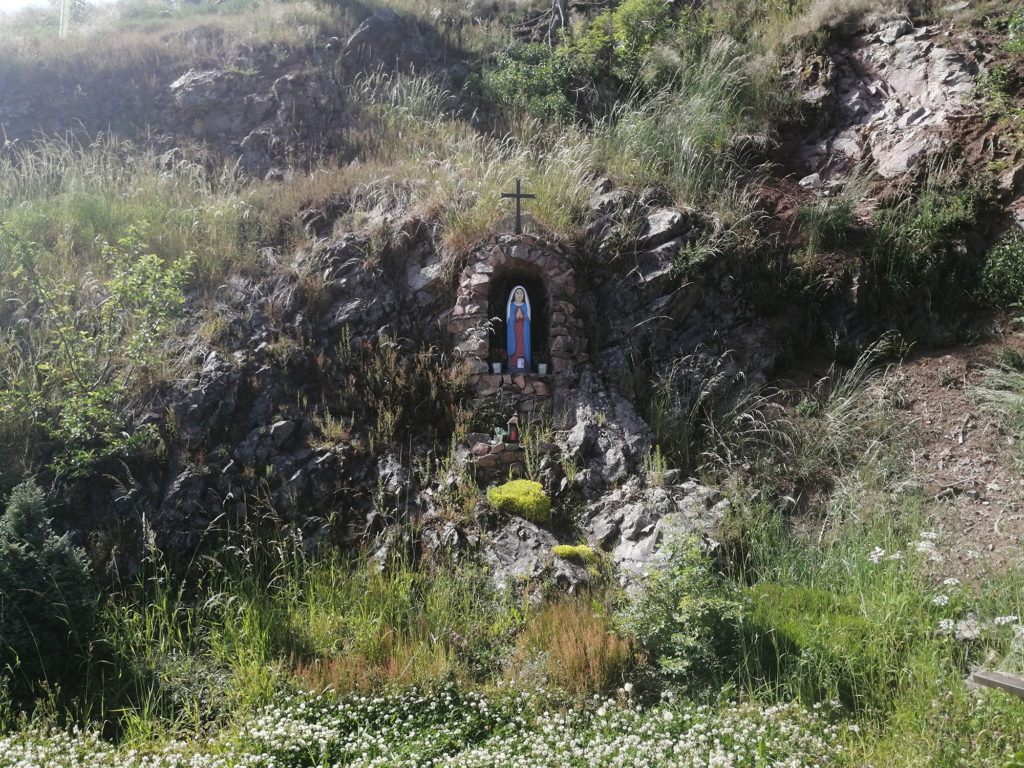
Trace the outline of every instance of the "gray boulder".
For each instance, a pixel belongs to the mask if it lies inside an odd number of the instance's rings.
[[[614,566],[623,584],[632,584],[664,558],[662,547],[666,534],[693,534],[712,550],[716,545],[717,530],[728,508],[728,501],[717,492],[691,480],[680,484],[661,487],[639,487],[639,483],[633,483],[610,492],[586,508],[583,518],[583,532],[591,546],[610,553]]]
[[[406,20],[393,11],[385,8],[379,10],[359,25],[345,44],[343,60],[362,69],[378,67],[421,70],[429,63],[429,55],[419,30],[414,21]]]
[[[552,549],[559,543],[553,534],[522,518],[511,518],[482,549],[481,560],[491,568],[495,584],[500,590],[518,580],[546,580],[571,593],[590,583],[590,576],[584,567],[554,555]]]

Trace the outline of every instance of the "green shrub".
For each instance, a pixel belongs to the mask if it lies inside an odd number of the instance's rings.
[[[518,515],[535,523],[541,524],[549,521],[551,516],[551,501],[544,492],[540,483],[523,479],[517,479],[489,489],[487,493],[488,500],[497,510]]]
[[[880,290],[889,297],[909,297],[923,292],[935,296],[942,295],[948,306],[968,294],[977,276],[976,264],[970,257],[970,241],[964,236],[969,232],[981,230],[993,211],[994,195],[990,177],[983,174],[969,175],[963,165],[948,167],[938,163],[927,173],[916,198],[903,196],[898,203],[875,213],[869,245],[868,263]]]
[[[516,43],[498,56],[494,66],[485,68],[478,81],[479,86],[486,98],[498,105],[510,116],[526,114],[546,120],[565,121],[573,117],[573,107],[566,96],[569,80],[569,73],[566,57],[540,43]]]
[[[1020,52],[1024,51],[1024,7],[1018,7],[1007,21],[1006,26],[1007,39],[1003,42],[1002,47],[1006,50],[1012,52]]]
[[[32,480],[13,489],[5,514],[0,519],[0,674],[6,671],[12,674],[19,685],[33,685],[41,681],[59,681],[80,661],[95,612],[97,595],[92,584],[84,552],[71,544],[66,536],[56,536],[47,517],[44,493]]]
[[[996,306],[1005,306],[1018,302],[1024,301],[1024,234],[1016,232],[1000,239],[989,252],[983,265],[977,295],[978,300],[985,304]]]
[[[638,648],[654,661],[669,680],[691,687],[727,676],[732,670],[745,611],[739,592],[733,584],[712,569],[711,561],[694,536],[670,534],[666,542],[667,561],[645,576],[642,589],[629,602],[619,617],[622,630],[635,638]]]
[[[661,0],[625,0],[618,7],[604,11],[592,20],[572,41],[571,46],[577,68],[597,79],[612,75],[625,82],[634,81],[640,73],[641,65],[655,44],[669,36],[674,26],[674,6]]]

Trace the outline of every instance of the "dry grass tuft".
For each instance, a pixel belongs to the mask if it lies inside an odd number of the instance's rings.
[[[604,694],[623,684],[626,673],[634,666],[636,659],[630,641],[615,634],[606,615],[595,610],[594,606],[581,600],[566,599],[548,604],[528,619],[506,676],[512,680],[539,674],[550,684],[575,695]]]

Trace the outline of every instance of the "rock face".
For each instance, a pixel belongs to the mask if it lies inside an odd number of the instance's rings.
[[[593,498],[609,488],[622,484],[631,476],[641,471],[644,458],[650,449],[652,437],[650,428],[642,419],[633,405],[588,369],[583,374],[578,384],[565,394],[563,408],[571,427],[559,435],[558,440],[562,456],[579,468],[574,480],[584,498]]]
[[[806,167],[825,179],[853,168],[857,164],[869,160],[882,178],[893,178],[917,166],[921,159],[943,145],[940,130],[965,110],[964,98],[970,94],[982,62],[948,47],[938,27],[915,28],[908,20],[900,18],[879,23],[874,30],[855,35],[846,45],[827,56],[817,55],[796,60],[790,75],[804,84],[803,100],[807,106],[810,123],[817,128],[806,135],[799,152]]]
[[[728,502],[718,493],[693,481],[675,485],[640,487],[633,484],[614,490],[587,507],[583,517],[583,531],[593,547],[610,553],[613,563],[624,584],[632,583],[645,574],[664,557],[662,548],[666,535],[693,535],[709,549],[716,547],[717,528],[728,509]]]
[[[345,102],[345,85],[359,73],[378,69],[435,73],[446,89],[456,93],[469,70],[434,31],[421,27],[412,19],[383,8],[362,21],[345,42],[332,38],[315,39],[312,26],[298,30],[299,44],[268,43],[259,47],[242,40],[233,41],[215,26],[200,26],[169,33],[163,49],[157,45],[124,58],[123,68],[92,72],[67,66],[54,71],[37,71],[22,61],[0,69],[0,125],[5,143],[29,142],[41,135],[74,137],[85,144],[97,136],[110,134],[148,148],[177,162],[195,162],[213,171],[236,162],[248,176],[279,178],[290,167],[307,168],[323,156],[346,156],[344,130],[353,110]]]
[[[635,476],[627,484],[606,493],[587,506],[580,520],[581,533],[595,552],[606,553],[620,586],[634,586],[664,559],[666,536],[692,536],[708,550],[716,549],[717,528],[728,509],[728,501],[715,491],[692,481],[662,486],[647,486]],[[493,533],[479,536],[480,558],[491,570],[495,584],[500,588],[531,582],[551,582],[570,592],[586,588],[596,576],[580,564],[554,555],[552,549],[561,542],[551,532],[514,516],[500,523]],[[447,540],[454,543],[459,538],[449,530]]]
[[[382,8],[360,24],[346,42],[343,56],[347,65],[363,69],[379,67],[422,71],[429,61],[429,55],[421,33],[414,21],[404,19],[390,9]]]
[[[481,560],[491,568],[496,585],[500,588],[508,587],[517,580],[530,581],[550,580],[560,587],[571,592],[590,583],[590,577],[585,568],[553,554],[552,549],[561,542],[551,533],[528,521],[514,518],[503,526],[481,552]]]

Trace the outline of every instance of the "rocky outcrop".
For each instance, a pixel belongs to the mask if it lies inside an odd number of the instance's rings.
[[[967,54],[954,49],[938,27],[915,28],[906,18],[895,18],[875,24],[874,29],[853,36],[845,45],[828,54],[800,55],[788,74],[802,85],[806,119],[812,130],[804,135],[798,152],[807,169],[825,181],[865,161],[884,178],[893,178],[915,168],[923,158],[943,146],[941,130],[970,107],[966,99],[984,62],[978,54]]]
[[[555,555],[552,550],[560,543],[551,532],[521,518],[513,518],[504,524],[483,546],[480,557],[483,562],[491,568],[494,581],[500,589],[517,582],[552,582],[566,591],[575,591],[589,584],[591,577],[584,567]]]
[[[713,550],[717,545],[718,528],[729,507],[729,502],[717,492],[692,481],[661,486],[642,486],[635,482],[614,490],[587,506],[582,518],[582,528],[587,539],[593,547],[608,553],[623,584],[633,583],[644,575],[664,557],[663,545],[666,536],[689,535],[702,542],[706,549]]]
[[[618,583],[626,588],[635,585],[664,559],[666,540],[671,537],[692,536],[707,552],[717,549],[718,529],[730,505],[718,492],[693,481],[675,482],[661,486],[648,486],[635,475],[621,487],[608,491],[586,507],[579,521],[580,533],[595,552],[604,554]],[[445,551],[466,550],[471,543],[477,547],[480,560],[489,567],[494,581],[499,588],[530,583],[552,583],[569,592],[585,589],[598,577],[598,570],[590,571],[583,564],[554,555],[553,548],[561,543],[552,532],[520,518],[512,517],[500,521],[489,531],[467,535],[458,533],[458,527],[444,524],[439,533],[430,533],[431,547],[444,547]]]
[[[431,60],[422,35],[415,21],[403,18],[389,8],[381,8],[360,24],[345,43],[343,56],[346,66],[362,69],[387,68],[422,71]]]
[[[569,421],[569,429],[558,433],[557,440],[563,459],[573,464],[577,469],[574,480],[576,488],[584,498],[594,498],[609,488],[623,484],[631,476],[639,472],[651,445],[652,437],[651,431],[633,405],[612,388],[591,370],[586,369],[576,386],[562,395],[560,409]]]

